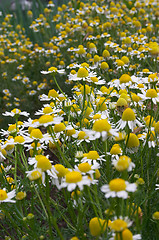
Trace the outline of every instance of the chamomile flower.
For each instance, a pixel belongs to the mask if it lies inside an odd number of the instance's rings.
[[[92,128],[92,134],[93,134],[95,139],[102,137],[103,142],[104,141],[108,138],[107,137],[112,135],[114,136],[118,136],[117,129],[112,129],[112,128],[110,124],[107,120],[108,119],[100,119],[96,121],[95,121]]]
[[[135,165],[128,156],[123,155],[117,158],[112,158],[112,163],[116,169],[116,170],[120,172],[125,170],[129,171],[133,171],[132,170],[135,166]]]
[[[117,123],[117,128],[122,129],[124,129],[127,124],[129,128],[130,130],[131,128],[132,132],[137,125],[140,127],[142,127],[142,125],[136,118],[134,111],[130,108],[126,108],[123,113],[122,116],[122,117]]]
[[[139,234],[137,234],[133,235],[131,231],[127,228],[125,229],[121,232],[117,233],[116,233],[111,234],[113,235],[112,239],[111,237],[110,240],[117,240],[115,239],[122,240],[129,240],[127,239],[134,240],[139,240],[141,239],[141,235]]]
[[[47,70],[49,71],[41,71],[42,74],[48,74],[53,73],[56,74],[54,73],[64,74],[65,73],[65,69],[61,69],[59,70],[55,67],[51,67]]]
[[[134,183],[131,184],[123,179],[119,178],[117,178],[112,180],[108,183],[110,184],[103,185],[101,188],[101,191],[105,193],[105,197],[108,198],[112,197],[112,198],[116,197],[125,199],[128,198],[128,192],[135,192],[137,188],[137,185]]]
[[[109,225],[110,228],[113,232],[120,233],[132,225],[132,223],[128,218],[128,217],[123,218],[123,217],[120,216],[119,218],[114,217],[116,218],[112,221],[111,222]]]
[[[56,174],[57,172],[55,168],[51,163],[50,161],[46,156],[42,155],[36,155],[35,158],[29,158],[28,162],[30,163],[28,164],[34,165],[34,169],[38,170],[39,168],[42,176],[42,182],[44,185],[45,181],[45,176],[46,172],[51,178],[57,178],[57,174]]]
[[[81,190],[83,190],[84,185],[90,186],[91,182],[91,179],[87,176],[82,176],[82,174],[78,171],[73,170],[73,171],[68,172],[65,176],[66,177],[62,179],[62,184],[61,182],[60,188],[65,188],[66,186],[68,191],[72,191],[77,187]]]
[[[154,89],[149,89],[146,91],[142,91],[142,94],[139,93],[138,95],[143,101],[146,100],[152,100],[153,103],[156,104],[159,102],[159,93]]]
[[[3,112],[3,115],[6,116],[16,117],[20,115],[28,117],[29,115],[30,114],[24,111],[22,113],[20,109],[16,109],[16,108],[12,110],[10,111],[12,112],[7,112],[7,110],[4,114]]]
[[[15,189],[10,192],[7,193],[5,187],[4,189],[0,189],[0,203],[5,202],[9,202],[14,203],[17,201],[13,200],[11,199],[14,198],[16,195],[16,190]]]

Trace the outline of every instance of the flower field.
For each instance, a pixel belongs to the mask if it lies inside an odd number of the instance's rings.
[[[35,2],[32,10],[20,11],[20,6],[16,14],[1,12],[0,20],[0,72],[1,76],[0,101],[1,124],[0,137],[0,227],[1,239],[10,240],[24,239],[29,240],[59,240],[103,240],[158,240],[159,230],[159,79],[159,0],[106,1],[102,0],[88,1],[72,0],[58,7],[50,0],[46,6],[42,5],[36,8]]]

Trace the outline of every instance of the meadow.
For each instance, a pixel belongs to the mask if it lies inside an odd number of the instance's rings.
[[[159,230],[159,79],[159,0],[106,1],[102,0],[87,1],[72,0],[61,2],[59,6],[50,1],[45,5],[38,1],[38,8],[34,0],[32,10],[22,10],[19,4],[13,13],[2,9],[0,16],[0,107],[0,206],[0,238],[6,240],[18,240],[22,239],[31,240],[130,240],[158,240]]]

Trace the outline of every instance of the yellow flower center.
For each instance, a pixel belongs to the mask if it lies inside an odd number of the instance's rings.
[[[84,86],[86,87],[82,86],[81,86],[80,90],[82,94],[84,94],[84,90],[86,94],[89,94],[91,90],[89,86],[87,85]]]
[[[153,215],[153,219],[158,220],[159,220],[159,212],[157,210]]]
[[[125,110],[122,115],[122,120],[125,121],[134,121],[136,119],[134,111],[130,108],[129,108],[125,109]]]
[[[89,228],[92,236],[98,236],[104,232],[106,228],[106,220],[101,219],[96,217],[95,217],[91,219],[89,223]]]
[[[109,67],[109,66],[106,62],[102,62],[101,65],[101,69],[108,69]]]
[[[95,123],[93,125],[93,130],[99,132],[100,132],[104,131],[109,132],[111,128],[111,126],[106,119],[103,119],[95,121]]]
[[[116,232],[120,232],[127,228],[127,224],[124,220],[120,219],[118,219],[114,220],[114,221],[110,223],[110,228]]]
[[[101,114],[95,114],[93,117],[94,120],[96,120],[100,118],[101,118]]]
[[[117,107],[126,106],[128,105],[127,101],[123,98],[120,97],[117,102],[116,105]]]
[[[98,78],[96,77],[91,77],[91,80],[94,82],[98,82]]]
[[[146,97],[155,98],[157,97],[157,93],[155,89],[148,89],[146,93]]]
[[[23,143],[25,141],[24,137],[20,136],[16,136],[14,139],[15,142],[18,143]]]
[[[56,90],[53,89],[49,91],[48,95],[49,99],[50,97],[57,98],[58,96],[58,92],[57,94]]]
[[[115,154],[113,155],[120,154],[121,153],[121,149],[119,145],[120,144],[114,144],[110,151],[110,154],[113,154],[111,155]]]
[[[81,172],[85,172],[85,173],[91,170],[91,165],[90,164],[86,162],[87,163],[83,163],[79,164],[78,168]]]
[[[81,181],[82,180],[82,176],[80,172],[74,171],[67,173],[66,176],[66,182],[69,183],[76,183]]]
[[[121,235],[118,233],[116,233],[115,238],[115,240],[133,240],[133,235],[130,230],[126,228],[122,233]]]
[[[73,136],[71,135],[75,134],[75,132],[76,132],[74,128],[70,130],[67,130],[66,133],[67,136]]]
[[[65,123],[58,123],[60,124],[55,124],[54,129],[54,130],[56,133],[59,132],[64,131],[66,127],[64,124]]]
[[[129,157],[125,156],[120,156],[120,157],[117,163],[116,168],[118,171],[122,171],[127,169],[128,168],[130,163],[131,163],[131,159]]]
[[[37,168],[39,168],[43,171],[50,170],[52,167],[51,163],[49,159],[42,155],[37,159]]]
[[[134,133],[130,133],[129,138],[128,137],[127,135],[125,141],[127,143],[127,147],[131,148],[138,147],[140,143],[139,144],[139,139],[138,138]],[[128,142],[127,139],[127,137],[128,138]]]
[[[54,165],[54,166],[57,171],[58,171],[57,175],[59,176],[57,177],[64,177],[66,174],[68,170],[62,165],[61,164],[58,164]]]
[[[86,137],[86,133],[84,131],[80,131],[78,134],[78,139],[81,140],[85,138]]]
[[[88,70],[85,68],[79,68],[78,72],[77,73],[77,77],[82,78],[88,77],[89,73],[88,75]]]
[[[7,194],[5,190],[0,189],[0,201],[2,201],[6,199],[7,198]]]
[[[159,132],[159,120],[155,125],[155,130],[158,134]]]
[[[19,114],[21,111],[21,110],[16,108],[11,111],[12,112],[15,114]]]
[[[124,191],[126,188],[126,184],[124,180],[119,178],[115,179],[114,179],[110,181],[109,186],[110,190],[113,191],[117,192],[122,191]]]
[[[119,81],[120,79],[120,83],[126,83],[130,81],[132,81],[131,78],[128,74],[124,74],[120,77]]]
[[[47,70],[53,72],[57,72],[57,68],[55,67],[51,67]]]
[[[26,192],[18,192],[16,196],[17,201],[18,200],[21,200],[25,198],[26,196]]]
[[[33,129],[31,132],[30,137],[33,138],[38,139],[42,139],[43,137],[42,132],[38,129]]]
[[[16,124],[12,124],[8,127],[8,131],[11,133],[12,133],[16,132]],[[17,130],[18,131],[19,131],[19,127]]]
[[[89,151],[88,154],[84,155],[86,154],[83,155],[85,156],[89,159],[96,160],[99,158],[99,155],[97,151]]]
[[[36,170],[32,172],[28,177],[30,181],[33,181],[38,179],[41,178],[42,174],[37,170]]]
[[[44,115],[45,114],[52,113],[53,111],[51,107],[45,107],[43,110]]]
[[[39,123],[42,124],[48,123],[53,121],[53,117],[50,115],[42,115],[39,119]]]

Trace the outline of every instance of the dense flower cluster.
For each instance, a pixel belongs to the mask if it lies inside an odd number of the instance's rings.
[[[35,35],[43,32],[50,33],[52,24],[56,24],[56,36],[52,36],[41,47],[27,39],[19,25],[17,27],[18,34],[7,30],[11,16],[7,16],[3,23],[1,39],[7,39],[11,36],[13,41],[1,41],[7,50],[7,54],[1,48],[1,66],[8,64],[20,71],[11,81],[20,81],[26,86],[28,95],[32,95],[50,85],[45,84],[52,78],[56,86],[39,95],[39,103],[42,107],[34,113],[34,117],[29,117],[29,113],[16,108],[3,113],[4,117],[9,116],[14,119],[14,124],[9,124],[7,130],[1,130],[0,154],[1,166],[0,171],[1,177],[0,202],[4,208],[4,215],[6,210],[5,206],[8,202],[17,204],[14,211],[19,213],[18,218],[28,221],[35,217],[32,213],[27,212],[31,210],[37,214],[41,214],[48,223],[49,239],[53,239],[53,227],[61,239],[65,239],[63,228],[57,223],[58,219],[67,223],[72,232],[67,235],[73,239],[91,239],[95,238],[118,240],[146,239],[144,227],[149,221],[154,223],[158,219],[157,206],[151,206],[154,198],[158,201],[157,191],[159,175],[158,171],[159,121],[158,117],[159,105],[159,81],[158,64],[159,60],[158,29],[159,4],[156,0],[146,1],[138,0],[134,2],[119,1],[119,2],[99,0],[90,3],[79,1],[72,1],[59,7],[56,15],[52,16],[54,4],[50,1],[43,13],[30,24],[30,28]],[[38,73],[47,78],[42,83],[32,82],[24,74],[24,67],[30,69],[32,65],[45,59],[45,63]],[[10,98],[11,94],[9,89],[3,89],[4,100]],[[25,220],[21,205],[16,202],[23,200],[27,214]],[[65,85],[61,86],[60,79],[65,79]],[[7,78],[7,72],[2,72],[3,78]],[[65,92],[65,86],[69,87],[70,91]],[[35,239],[39,239],[39,235],[35,234]],[[22,41],[17,41],[20,35]],[[32,17],[30,10],[27,14]],[[29,206],[27,201],[32,202]],[[21,121],[21,117],[26,119]]]

